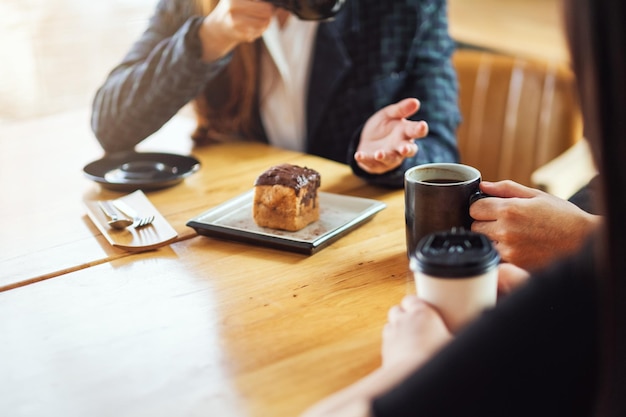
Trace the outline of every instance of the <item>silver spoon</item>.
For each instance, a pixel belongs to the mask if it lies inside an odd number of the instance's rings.
[[[100,208],[109,219],[107,223],[111,227],[115,229],[124,229],[128,227],[133,224],[133,220],[128,218],[120,217],[115,210],[108,201],[99,201],[98,203]]]

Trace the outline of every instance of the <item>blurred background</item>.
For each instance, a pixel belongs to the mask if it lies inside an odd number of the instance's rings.
[[[142,32],[155,4],[155,0],[107,0],[101,1],[67,0],[0,0],[0,123],[4,122],[48,115],[88,106],[95,90],[115,63],[121,59],[132,40]]]
[[[158,0],[0,0],[0,154],[32,154],[29,137],[44,135],[44,142],[56,143],[62,135],[72,136],[74,151],[85,161],[97,158],[101,152],[89,126],[91,102],[95,92],[110,71],[123,57],[133,42],[145,29]],[[519,64],[518,72],[525,68],[524,60],[536,59],[548,66],[568,66],[569,58],[564,36],[560,0],[448,0],[449,32],[460,48],[477,49],[514,57]],[[567,197],[585,183],[594,171],[584,141],[551,164],[545,164],[567,147],[540,157],[540,149],[553,146],[544,139],[530,137],[524,132],[534,125],[527,118],[522,103],[517,119],[524,123],[513,129],[520,132],[523,140],[513,142],[505,131],[489,139],[480,132],[495,128],[470,122],[475,104],[471,102],[462,108],[466,120],[459,133],[459,147],[463,155],[462,161],[478,167],[491,180],[507,178],[543,189],[561,197]],[[175,117],[149,139],[139,145],[139,150],[168,150],[172,152],[188,151],[192,145],[189,137],[196,123],[188,105],[180,112],[183,117]],[[16,168],[12,157],[6,156],[0,167],[0,176],[14,175]],[[497,156],[487,158],[475,138],[480,139]],[[489,124],[497,125],[500,121],[486,108],[491,117]],[[528,174],[538,167],[542,169],[531,178]],[[560,139],[552,132],[550,141]],[[172,136],[184,139],[171,140]]]
[[[133,40],[144,30],[158,0],[110,0],[96,1],[74,0],[0,0],[0,124],[89,107],[93,94],[106,75],[123,56]],[[522,56],[535,56],[552,60],[567,61],[562,35],[558,0],[449,0],[450,32],[459,43]]]

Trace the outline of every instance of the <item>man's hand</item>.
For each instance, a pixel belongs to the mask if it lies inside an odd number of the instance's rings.
[[[556,259],[574,252],[580,248],[585,239],[597,226],[602,221],[600,217],[589,214],[570,202],[538,190],[526,187],[509,180],[494,183],[483,181],[480,186],[482,191],[492,197],[480,199],[470,206],[470,215],[475,220],[472,226],[472,231],[483,233],[493,241],[503,261],[511,263],[531,272],[547,265]]]

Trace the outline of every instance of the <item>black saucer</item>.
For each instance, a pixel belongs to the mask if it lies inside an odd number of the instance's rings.
[[[139,189],[146,191],[169,187],[177,184],[200,168],[200,162],[193,157],[166,153],[144,153],[131,151],[106,155],[101,159],[87,164],[83,169],[86,176],[106,188],[117,191],[133,191]]]

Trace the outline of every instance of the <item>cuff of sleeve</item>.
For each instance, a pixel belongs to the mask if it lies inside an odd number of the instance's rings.
[[[354,158],[354,155],[358,147],[363,126],[363,124],[352,137],[348,151],[347,160],[354,174],[371,184],[391,188],[402,188],[404,185],[404,172],[405,168],[404,164],[395,169],[382,174],[372,174],[367,172],[361,168],[359,166]]]
[[[204,19],[202,16],[194,16],[186,22],[180,30],[183,35],[183,48],[190,61],[191,66],[208,72],[207,76],[220,72],[231,61],[232,53],[226,55],[218,60],[211,62],[204,62],[201,58],[203,52],[202,49],[202,43],[198,33]]]

